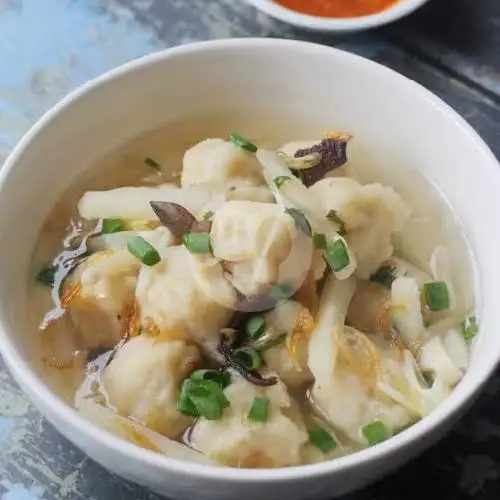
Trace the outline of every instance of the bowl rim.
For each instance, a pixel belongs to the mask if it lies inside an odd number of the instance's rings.
[[[344,32],[350,32],[366,30],[394,22],[412,13],[430,0],[398,0],[392,5],[385,9],[374,14],[356,17],[342,18],[329,18],[305,14],[280,5],[273,0],[245,0],[250,4],[257,9],[274,18],[293,25],[303,28],[317,31]]]
[[[11,339],[4,318],[0,316],[0,352],[14,377],[24,391],[31,396],[36,394],[36,399],[44,401],[44,406],[52,408],[70,429],[84,435],[87,442],[94,442],[112,454],[126,456],[135,463],[141,463],[158,470],[168,470],[176,474],[208,480],[221,480],[233,483],[280,482],[286,480],[297,480],[323,476],[347,470],[362,464],[366,465],[391,456],[400,449],[419,441],[457,414],[468,405],[493,373],[500,358],[500,344],[496,355],[487,363],[482,363],[480,377],[457,396],[451,395],[433,412],[409,428],[386,441],[370,448],[324,462],[276,469],[241,469],[185,462],[147,450],[118,437],[87,420],[49,388],[33,369]],[[474,129],[452,108],[426,88],[391,69],[358,55],[316,43],[282,39],[245,38],[241,39],[225,39],[192,43],[152,53],[119,66],[78,87],[54,105],[28,130],[9,155],[0,171],[0,194],[10,173],[16,166],[18,160],[34,139],[72,103],[106,83],[118,80],[122,75],[139,70],[150,65],[155,65],[174,57],[211,52],[236,51],[243,49],[260,51],[277,48],[291,52],[320,53],[341,59],[378,75],[411,87],[410,92],[426,101],[462,129],[464,134],[475,143],[479,156],[484,157],[483,165],[495,175],[499,175],[499,163],[487,145]]]

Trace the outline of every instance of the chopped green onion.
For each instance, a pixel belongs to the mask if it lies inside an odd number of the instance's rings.
[[[345,244],[342,239],[338,239],[332,242],[327,242],[325,253],[325,257],[328,263],[334,272],[339,272],[346,268],[349,265],[350,261],[349,255]]]
[[[177,403],[177,408],[180,413],[190,416],[195,417],[199,416],[198,410],[191,401],[190,394],[194,389],[198,387],[198,383],[195,381],[189,379],[185,379],[182,385],[181,389]]]
[[[148,242],[140,236],[136,236],[129,239],[127,243],[127,247],[130,253],[136,257],[140,261],[144,264],[148,266],[153,266],[160,262],[161,258],[157,250]]]
[[[36,279],[38,282],[46,286],[51,287],[55,284],[54,283],[55,275],[57,271],[57,266],[52,266],[43,269],[37,274]]]
[[[230,133],[229,136],[229,140],[243,149],[252,153],[256,153],[258,149],[257,146],[241,136],[235,133]]]
[[[339,225],[339,229],[338,232],[341,236],[346,234],[346,229],[344,221],[342,220],[338,214],[338,212],[334,210],[330,210],[326,216],[327,219]]]
[[[278,176],[273,179],[276,186],[279,189],[287,182],[293,179],[290,178],[292,177],[284,176]]]
[[[216,383],[223,389],[229,386],[231,382],[231,376],[229,372],[225,371],[205,369],[200,369],[192,372],[189,378],[196,381],[201,381],[208,380]]]
[[[479,328],[478,324],[477,324],[475,315],[473,315],[468,318],[462,323],[461,328],[462,334],[465,340],[470,340],[475,337],[478,332]]]
[[[317,426],[309,430],[309,438],[312,443],[319,449],[323,452],[326,453],[336,448],[337,444],[333,437],[323,427]]]
[[[215,420],[221,417],[224,409],[231,405],[219,385],[211,380],[194,380],[190,378],[184,380],[180,393],[177,405],[178,412],[194,417],[201,417],[210,420]]]
[[[374,445],[383,442],[389,438],[389,433],[387,427],[380,421],[375,421],[363,427],[362,432],[364,436],[367,440],[370,445]]]
[[[245,324],[245,331],[246,335],[249,339],[254,340],[258,339],[264,332],[266,328],[266,323],[264,317],[261,315],[255,315],[250,317]]]
[[[450,305],[450,300],[448,288],[446,283],[442,281],[437,282],[424,283],[423,287],[423,293],[424,301],[428,308],[432,311],[440,311],[444,310],[449,309]]]
[[[234,350],[234,358],[242,365],[250,371],[254,371],[259,369],[262,363],[262,359],[260,353],[255,349],[251,347],[242,347]]]
[[[278,301],[289,298],[293,295],[293,288],[289,285],[285,283],[273,286],[268,294],[269,298],[273,300]]]
[[[270,349],[279,345],[285,341],[287,337],[287,336],[286,332],[285,334],[281,334],[280,336],[273,338],[270,339],[263,344],[259,347],[259,351],[262,352],[266,351]]]
[[[371,281],[379,283],[387,288],[391,288],[393,282],[396,278],[395,273],[395,268],[389,264],[385,264],[380,267],[370,278]]]
[[[267,422],[268,416],[269,398],[265,397],[254,397],[252,405],[250,410],[248,414],[248,418],[253,421],[258,422]]]
[[[322,250],[326,249],[326,238],[324,234],[320,233],[314,233],[313,238],[313,242],[316,249]]]
[[[125,226],[124,222],[120,219],[104,219],[102,225],[102,234],[110,234],[120,232],[125,230]]]
[[[144,163],[148,166],[155,170],[155,171],[160,172],[162,171],[160,164],[151,158],[150,157],[146,157],[144,160]]]
[[[307,236],[311,236],[312,232],[310,224],[304,213],[300,210],[293,208],[289,208],[285,210],[288,215],[294,219],[295,224],[297,228],[301,231]]]
[[[203,215],[203,219],[205,220],[209,220],[213,217],[214,213],[213,211],[208,211]]]
[[[187,233],[182,236],[183,243],[190,253],[197,254],[212,253],[212,248],[210,236],[209,232],[201,232],[199,233]]]

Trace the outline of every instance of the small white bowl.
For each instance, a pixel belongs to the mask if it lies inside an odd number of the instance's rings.
[[[455,112],[423,87],[387,68],[363,58],[324,46],[300,42],[270,39],[238,39],[186,45],[144,57],[112,71],[74,91],[40,119],[15,148],[0,173],[0,350],[15,379],[49,421],[65,436],[103,466],[171,498],[196,500],[311,499],[331,497],[356,489],[395,468],[440,438],[473,400],[498,363],[500,356],[498,301],[500,296],[500,233],[496,230],[500,208],[500,168],[494,156],[473,129]],[[297,139],[305,127],[313,138],[328,129],[346,130],[354,134],[349,162],[364,162],[375,168],[390,165],[402,171],[417,170],[431,179],[446,197],[463,226],[477,262],[480,335],[474,347],[469,371],[451,395],[431,414],[407,430],[374,447],[329,462],[272,470],[245,470],[186,463],[148,451],[116,437],[86,421],[55,393],[40,360],[40,340],[27,303],[34,281],[31,260],[41,226],[59,197],[86,169],[115,148],[158,126],[188,118],[197,124],[200,115],[246,116],[249,125],[237,130],[245,135],[254,136],[270,125],[256,119],[257,110],[269,113]]]
[[[296,26],[298,27],[321,32],[342,33],[352,32],[365,30],[391,23],[410,14],[429,0],[399,0],[393,5],[386,9],[375,14],[357,17],[345,18],[330,18],[308,15],[286,8],[272,0],[245,0],[249,3],[266,14],[279,20]]]

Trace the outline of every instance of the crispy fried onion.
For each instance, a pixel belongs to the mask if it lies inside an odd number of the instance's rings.
[[[364,334],[353,328],[348,326],[344,326],[343,331],[337,334],[336,339],[340,364],[348,371],[357,375],[367,387],[374,388],[377,384],[380,374],[380,354],[376,345]]]
[[[125,307],[122,313],[121,317],[123,332],[122,338],[125,340],[128,340],[137,336],[141,333],[140,311],[138,302],[135,299],[132,304]]]
[[[310,314],[315,317],[317,313],[319,305],[319,299],[314,271],[310,270],[307,273],[305,278],[298,290],[297,290],[293,296],[294,300],[300,303],[306,308],[307,308]]]
[[[82,289],[82,285],[80,281],[78,283],[66,286],[61,299],[61,305],[64,309],[68,308],[71,303],[78,297]]]
[[[308,309],[305,308],[300,311],[297,314],[294,321],[294,325],[291,334],[286,339],[286,346],[287,346],[290,358],[296,370],[302,372],[308,359],[301,359],[300,352],[306,348],[308,344],[315,325],[313,317]]]

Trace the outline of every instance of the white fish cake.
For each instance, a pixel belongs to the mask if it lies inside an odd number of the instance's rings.
[[[120,340],[124,329],[123,320],[134,303],[134,294],[141,263],[125,249],[119,250],[107,250],[93,254],[77,268],[65,288],[65,293],[68,297],[72,290],[77,291],[68,303],[68,309],[75,326],[81,331],[86,348],[93,350],[111,348]]]
[[[182,341],[160,341],[145,334],[130,340],[121,348],[104,372],[102,383],[110,404],[120,415],[133,418],[149,428],[171,438],[176,437],[189,425],[191,419],[177,411],[177,401],[182,380],[191,372],[201,358],[197,348]]]
[[[217,345],[219,330],[226,326],[233,312],[236,297],[233,289],[224,276],[221,264],[215,259],[209,256],[194,256],[183,246],[177,246],[164,249],[161,262],[152,267],[142,267],[136,289],[136,299],[142,327],[150,333],[160,335],[164,338],[187,339],[205,345]]]
[[[222,205],[214,214],[211,234],[214,256],[224,261],[232,276],[232,282],[239,291],[246,295],[258,294],[269,285],[292,280],[293,276],[284,276],[292,272],[299,276],[296,264],[292,266],[285,262],[293,258],[292,248],[302,244],[301,234],[297,231],[293,218],[287,215],[279,205],[249,201],[233,200]],[[307,261],[307,254],[301,253],[301,260],[305,265],[303,273],[311,266]]]
[[[216,138],[211,138],[200,142],[186,151],[184,156],[181,183],[183,187],[205,183],[219,187],[229,187],[245,181],[252,185],[259,185],[263,184],[261,169],[254,155],[231,142]]]
[[[331,210],[335,210],[345,225],[347,232],[346,239],[349,245],[353,249],[357,259],[357,276],[367,280],[393,253],[393,247],[391,239],[393,234],[401,231],[409,214],[409,208],[400,196],[392,187],[375,184],[362,185],[353,179],[340,177],[328,177],[317,182],[308,189],[318,199],[322,206],[325,215]]]
[[[281,382],[274,386],[265,388],[256,386],[234,375],[232,384],[224,390],[231,406],[226,408],[220,420],[200,420],[195,426],[191,435],[191,441],[194,447],[208,457],[227,465],[242,467],[276,467],[298,465],[302,462],[303,447],[308,441],[308,435],[299,413],[294,410],[293,402]],[[268,418],[266,422],[253,422],[247,417],[255,397],[269,397]]]

